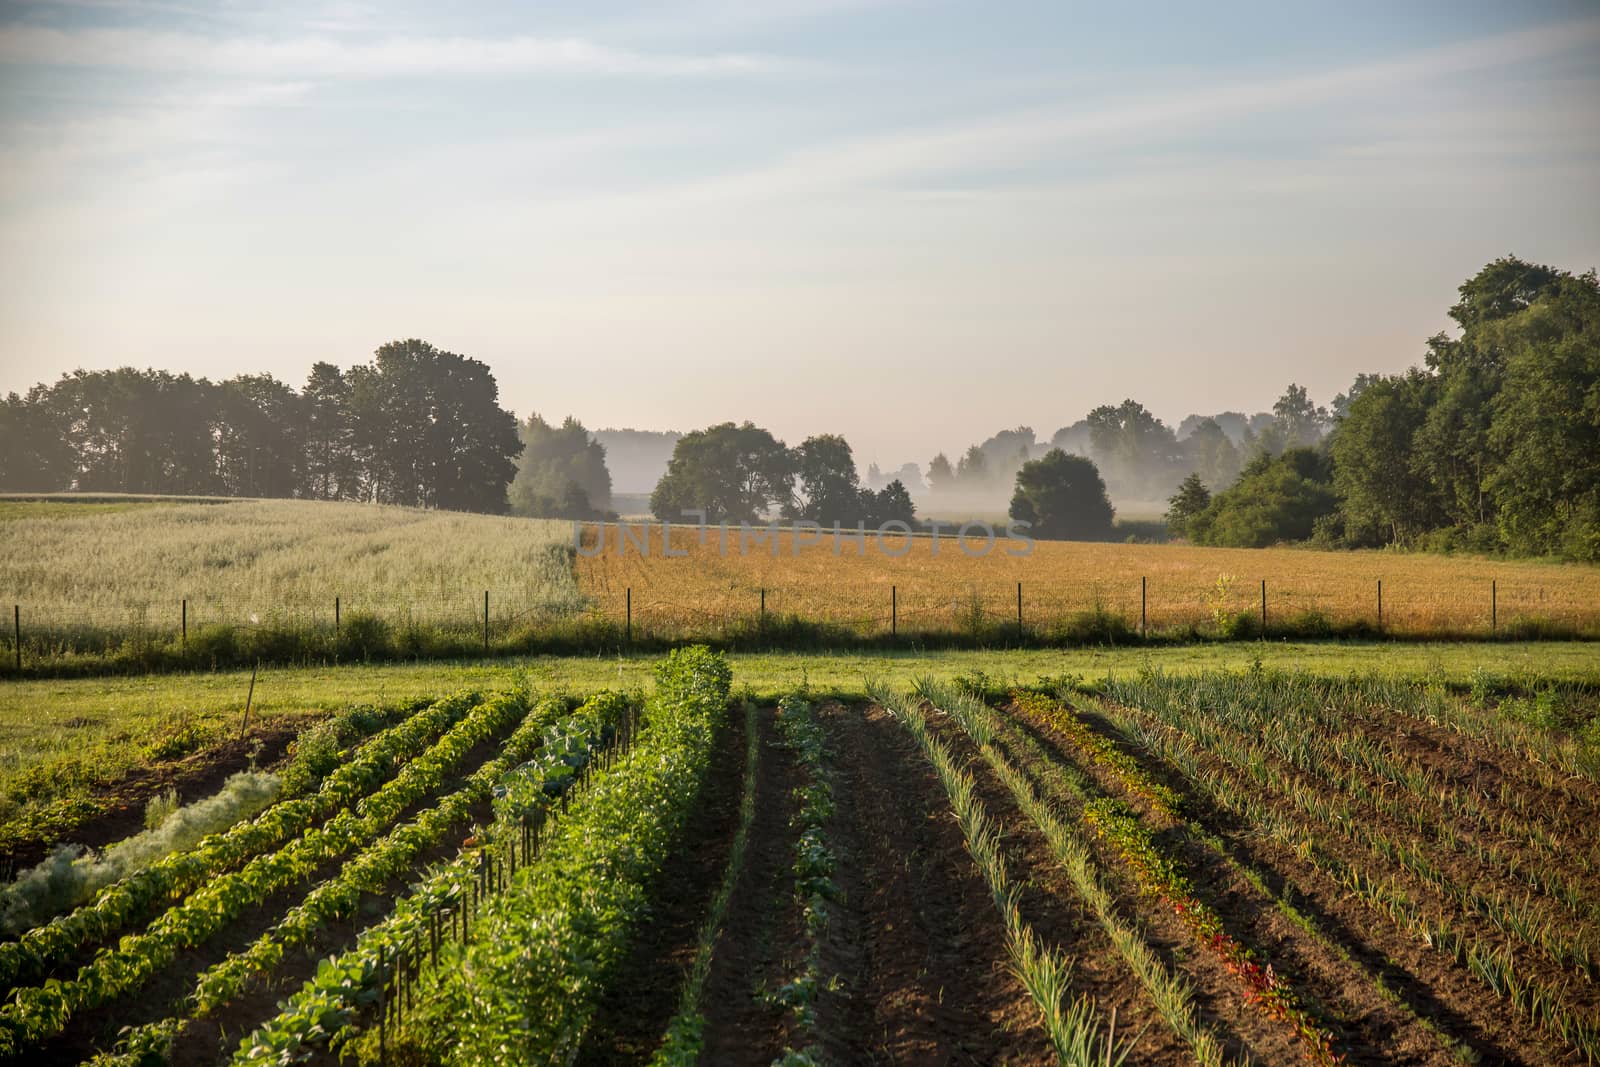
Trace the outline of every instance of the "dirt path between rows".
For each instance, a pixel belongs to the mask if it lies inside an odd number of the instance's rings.
[[[839,881],[844,895],[825,943],[824,974],[839,974],[841,987],[820,999],[817,1024],[829,1060],[841,1064],[1049,1064],[1055,1061],[1030,997],[1009,970],[1000,918],[965,846],[945,792],[908,733],[882,709],[832,706],[823,710],[834,752],[836,816],[828,831],[839,858]]]
[[[793,898],[793,833],[789,823],[795,808],[792,793],[802,780],[790,752],[778,743],[772,710],[763,708],[758,719],[762,747],[756,780],[755,811],[743,866],[713,958],[704,992],[705,1040],[702,1064],[758,1064],[765,1067],[790,1043],[791,1016],[786,1008],[766,1002],[759,994],[779,988],[789,977],[800,949],[801,923]]]

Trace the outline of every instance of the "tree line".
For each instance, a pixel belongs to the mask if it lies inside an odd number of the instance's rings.
[[[1174,531],[1199,543],[1250,546],[1305,539],[1329,547],[1402,546],[1441,550],[1460,549],[1600,561],[1600,284],[1593,270],[1580,275],[1506,256],[1491,263],[1461,286],[1449,314],[1459,327],[1459,338],[1440,333],[1428,340],[1424,364],[1397,375],[1360,375],[1336,406],[1327,436],[1307,447],[1257,451],[1232,484],[1210,485],[1195,470],[1171,498],[1168,519]]]
[[[1269,412],[1192,415],[1172,429],[1135,400],[1099,406],[1042,442],[1027,426],[999,432],[951,462],[945,454],[886,473],[873,463],[862,480],[846,439],[823,433],[791,448],[754,423],[724,423],[686,434],[603,430],[633,471],[649,471],[671,449],[649,503],[653,514],[674,522],[690,511],[712,521],[753,521],[772,514],[847,524],[915,520],[915,498],[947,510],[1010,497],[1010,515],[1032,525],[1034,536],[1091,539],[1113,536],[1113,499],[1166,500],[1169,530],[1198,543],[1242,547],[1306,540],[1330,547],[1395,545],[1600,559],[1600,291],[1594,270],[1580,275],[1506,256],[1463,283],[1451,312],[1460,334],[1430,338],[1423,366],[1392,376],[1362,374],[1325,409],[1292,383]],[[302,497],[588,519],[612,516],[612,486],[605,445],[572,417],[556,425],[535,414],[520,422],[501,405],[487,365],[414,339],[384,345],[369,363],[345,369],[318,362],[300,391],[267,375],[240,375],[219,383],[155,370],[78,371],[0,403],[0,490]]]
[[[343,370],[332,363],[317,362],[300,392],[268,375],[241,375],[219,382],[156,370],[77,371],[7,398],[0,410],[0,487],[12,492],[76,491],[354,500],[469,511],[504,512],[521,445],[515,417],[499,406],[497,384],[487,365],[414,339],[381,346],[370,363]]]

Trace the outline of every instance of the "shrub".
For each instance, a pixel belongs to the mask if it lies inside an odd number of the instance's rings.
[[[344,616],[336,644],[339,659],[354,659],[365,660],[385,658],[392,653],[391,628],[387,622],[372,613],[356,611]]]

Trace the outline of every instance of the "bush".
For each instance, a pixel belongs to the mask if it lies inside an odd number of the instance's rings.
[[[393,651],[390,625],[374,614],[357,611],[344,616],[336,644],[337,655],[342,660],[354,659],[365,660],[387,658]]]

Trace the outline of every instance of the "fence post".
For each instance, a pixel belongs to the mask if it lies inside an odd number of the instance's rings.
[[[1141,576],[1141,620],[1140,631],[1142,639],[1147,633],[1147,576]]]
[[[22,669],[22,651],[20,621],[20,605],[14,605],[14,633],[16,670],[20,673]]]
[[[631,608],[631,587],[627,587],[626,592],[626,624],[625,634],[627,643],[631,644],[632,637]]]
[[[247,694],[247,700],[244,707],[241,731],[241,740],[247,735],[249,715],[253,698],[253,692],[259,667],[259,659],[252,669],[252,673]]]
[[[766,591],[764,587],[760,587],[760,626],[764,630],[766,623]]]
[[[490,631],[489,598],[489,590],[484,590],[483,641],[484,651],[487,656],[489,650]]]
[[[1383,612],[1382,581],[1380,577],[1376,582],[1377,594],[1377,627],[1381,632],[1383,625]]]
[[[1491,632],[1497,631],[1497,580],[1491,580]]]
[[[339,637],[341,632],[341,600],[340,596],[336,595],[335,602],[335,627],[336,641]]]
[[[187,598],[181,600],[181,650],[186,653],[187,637]]]
[[[897,587],[891,584],[891,637],[897,637]],[[19,659],[19,670],[20,668],[20,657]],[[20,638],[19,640],[19,650],[20,648]]]
[[[1261,581],[1261,625],[1263,638],[1265,637],[1267,626],[1267,601],[1266,582],[1263,578]]]
[[[1024,634],[1022,587],[1020,580],[1017,584],[1017,631],[1019,644],[1022,642]]]

